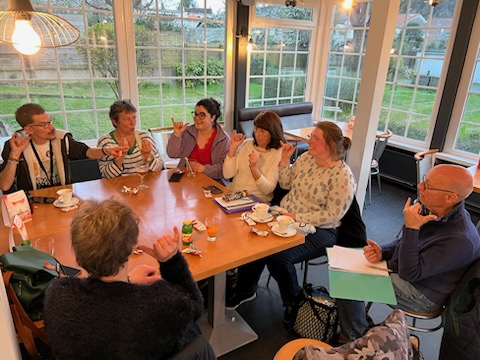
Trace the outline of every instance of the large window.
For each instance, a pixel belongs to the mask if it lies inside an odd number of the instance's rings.
[[[461,115],[458,115],[459,121],[455,121],[457,115],[455,111],[453,115],[453,120],[451,124],[451,132],[450,136],[455,140],[447,142],[447,148],[454,153],[464,155],[468,157],[476,159],[480,153],[480,54],[479,35],[475,34],[474,44],[476,51],[472,51],[474,58],[473,64],[470,65],[470,61],[467,61],[464,70],[464,77],[469,79],[468,86],[465,97],[462,96],[457,99],[461,108]],[[453,142],[453,146],[449,143]]]
[[[248,95],[248,107],[298,102],[305,101],[306,84],[308,73],[308,64],[311,51],[311,46],[314,23],[314,8],[308,7],[308,1],[298,2],[296,8],[286,7],[284,2],[266,4],[259,1],[255,7],[255,16],[251,34],[254,45],[250,55],[250,63]]]
[[[191,120],[190,113],[198,100],[205,97],[213,97],[223,103],[225,84],[225,44],[226,40],[225,25],[225,1],[206,1],[205,7],[202,1],[171,1],[156,1],[156,5],[146,9],[134,9],[134,15],[138,80],[142,127],[161,126],[171,125],[171,116],[178,120]]]
[[[106,109],[118,96],[118,82],[116,65],[115,38],[113,28],[113,17],[111,8],[98,8],[93,1],[69,1],[35,1],[35,10],[53,13],[66,19],[81,30],[81,37],[74,45],[55,49],[41,49],[37,54],[30,56],[21,55],[9,44],[0,44],[0,107],[1,111],[0,120],[4,122],[9,132],[19,128],[13,115],[17,107],[27,102],[40,103],[52,116],[56,127],[72,131],[77,139],[93,139],[98,137],[100,125],[110,123]],[[102,24],[107,24],[104,31],[97,36],[93,35]],[[6,2],[0,4],[2,9],[6,9]]]
[[[441,92],[438,91],[441,77],[443,73],[454,13],[456,0],[445,0],[435,7],[430,6],[422,0],[402,0],[400,6],[400,12],[397,19],[397,23],[384,96],[379,128],[383,130],[388,127],[395,135],[420,142],[425,144],[432,119],[436,118],[436,114],[432,114],[437,96],[441,96]]]
[[[344,10],[341,5],[334,6],[331,22],[329,47],[324,96],[323,95],[322,118],[337,121],[347,121],[350,115],[354,115],[357,102],[360,83],[362,76],[361,72],[365,54],[366,41],[368,33],[373,2],[359,2],[354,8],[349,11]]]
[[[433,114],[436,97],[441,95],[438,89],[443,71],[456,0],[444,0],[434,8],[423,0],[401,0],[394,38],[379,124],[379,130],[390,129],[398,137],[425,144],[432,121],[436,116]],[[348,12],[339,5],[335,6],[331,23],[328,62],[323,100],[322,118],[345,121],[350,115],[354,115],[357,105],[359,86],[362,80],[362,69],[372,10],[374,6],[374,1],[360,1]]]
[[[9,45],[0,43],[0,119],[10,132],[18,128],[13,115],[17,107],[27,102],[37,102],[53,115],[55,127],[70,130],[77,140],[95,139],[113,128],[107,114],[109,107],[118,97],[132,97],[139,110],[139,126],[143,129],[154,126],[172,125],[169,119],[173,116],[179,120],[186,120],[196,101],[207,96],[216,97],[223,105],[225,96],[225,77],[232,76],[225,73],[226,25],[226,2],[214,0],[154,0],[150,1],[52,0],[37,0],[32,3],[36,10],[50,12],[65,18],[80,29],[82,38],[74,44],[65,48],[43,49],[33,57],[20,55]],[[0,1],[0,9],[7,9],[7,1]],[[134,19],[132,25],[125,19]],[[131,54],[136,55],[129,61]]]

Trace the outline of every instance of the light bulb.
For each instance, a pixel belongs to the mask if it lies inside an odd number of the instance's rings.
[[[352,6],[353,0],[344,0],[343,4],[343,8],[347,10],[352,8]]]
[[[21,53],[25,55],[31,55],[35,54],[40,50],[41,42],[40,36],[37,33],[33,28],[30,20],[15,20],[15,27],[14,31],[12,35],[12,42],[15,49]]]
[[[250,53],[251,53],[251,52],[253,49],[253,41],[251,38],[248,42],[247,47],[247,52]]]

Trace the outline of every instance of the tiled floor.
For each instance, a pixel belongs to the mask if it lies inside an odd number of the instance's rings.
[[[259,339],[254,342],[221,357],[220,360],[272,359],[279,348],[294,337],[283,328],[283,309],[280,299],[276,282],[273,279],[267,289],[266,284],[268,273],[264,272],[261,279],[256,299],[239,307],[238,311],[258,335]],[[382,182],[383,193],[379,194],[375,181],[372,185],[373,191],[371,205],[367,205],[363,212],[363,217],[367,227],[368,237],[382,244],[393,240],[403,224],[403,217],[402,210],[407,196],[415,196],[415,192],[387,182]],[[437,360],[439,348],[443,329],[433,333],[417,334],[420,339],[420,348],[425,360]],[[328,285],[326,265],[321,266],[309,266],[309,283]],[[388,306],[381,304],[373,304],[370,314],[376,323],[381,322],[391,310]],[[298,267],[298,274],[300,280],[303,276],[303,271]]]

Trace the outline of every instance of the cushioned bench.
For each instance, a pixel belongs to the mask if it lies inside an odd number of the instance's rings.
[[[301,103],[285,104],[269,106],[248,108],[243,108],[238,110],[238,114],[236,127],[237,131],[244,133],[247,137],[251,137],[253,132],[253,119],[262,111],[271,110],[278,114],[281,119],[284,130],[288,130],[305,127],[310,127],[314,125],[312,113],[313,109],[313,103],[309,102],[303,102]]]

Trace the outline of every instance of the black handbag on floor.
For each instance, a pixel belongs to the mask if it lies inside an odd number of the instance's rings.
[[[330,297],[328,292],[325,287],[321,286],[313,288],[311,284],[306,284],[302,290],[301,294],[301,298],[293,308],[293,314],[292,329],[298,336],[308,338],[316,339],[328,343],[331,341],[336,333],[338,316],[337,306],[334,299]]]

